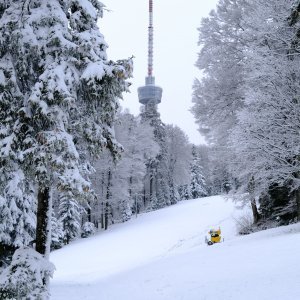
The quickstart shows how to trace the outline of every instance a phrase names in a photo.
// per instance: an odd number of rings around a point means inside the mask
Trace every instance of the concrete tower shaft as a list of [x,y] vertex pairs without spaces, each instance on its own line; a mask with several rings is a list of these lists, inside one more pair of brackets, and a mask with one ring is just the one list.
[[155,85],[155,78],[153,75],[153,40],[154,36],[153,31],[153,0],[149,0],[149,15],[148,38],[148,70],[147,75],[148,75],[145,79],[145,86],[141,87],[138,88],[138,92],[139,102],[147,106],[148,104],[156,105],[161,102],[162,94],[162,88],[158,86]]

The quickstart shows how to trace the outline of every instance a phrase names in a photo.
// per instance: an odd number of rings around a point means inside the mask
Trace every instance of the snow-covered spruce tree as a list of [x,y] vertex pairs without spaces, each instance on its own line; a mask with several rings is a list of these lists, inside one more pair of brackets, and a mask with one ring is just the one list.
[[192,199],[192,195],[190,189],[190,185],[186,184],[182,186],[180,186],[179,190],[179,194],[181,199],[186,200]]
[[85,238],[90,236],[90,235],[94,234],[96,230],[95,227],[94,223],[89,222],[85,222],[82,227],[81,232],[82,230],[81,235],[81,237]]
[[64,242],[64,236],[63,225],[61,221],[57,219],[57,218],[55,215],[54,210],[52,210],[51,223],[51,250],[56,249],[58,249],[62,247]]
[[3,165],[0,187],[0,216],[1,220],[0,225],[0,262],[4,262],[11,257],[14,249],[24,246],[26,246],[35,239],[36,217],[35,213],[36,209],[36,201],[33,187],[26,180],[24,174],[20,169],[17,171],[10,168],[8,173],[7,166],[11,167],[16,164],[9,163],[9,157],[1,156],[0,161]]
[[70,241],[75,238],[79,236],[80,232],[81,225],[80,223],[81,219],[80,214],[82,210],[82,208],[73,197],[72,193],[68,192],[70,193],[63,193],[60,198],[58,216],[58,220],[62,223],[63,231],[63,239],[65,244],[69,244]]
[[200,160],[196,146],[193,145],[192,150],[192,155],[191,172],[191,176],[190,191],[192,195],[193,200],[194,199],[202,197],[207,196],[208,192],[207,191],[205,179],[203,175],[203,169],[201,165]]
[[[97,20],[102,14],[102,4],[96,0],[81,0],[51,1],[39,0],[19,1],[2,2],[0,18],[0,55],[1,109],[9,104],[9,108],[5,114],[1,116],[1,140],[6,139],[9,143],[1,143],[1,149],[13,145],[17,145],[14,162],[17,166],[16,170],[22,169],[27,182],[35,182],[38,203],[37,212],[36,250],[42,254],[48,254],[51,208],[51,192],[54,187],[62,191],[70,191],[78,198],[89,191],[89,183],[84,177],[82,159],[86,158],[85,153],[89,152],[95,155],[105,147],[109,148],[114,155],[118,152],[118,145],[115,141],[112,128],[114,117],[118,104],[117,99],[129,87],[125,80],[131,73],[132,66],[131,61],[120,61],[116,63],[107,60],[106,53],[107,46],[97,25]],[[7,156],[12,155],[12,150]]]
[[[1,261],[11,255],[13,250],[18,247],[25,246],[35,237],[36,218],[35,216],[36,202],[33,185],[27,180],[25,171],[21,169],[19,164],[22,160],[23,154],[20,147],[26,137],[26,127],[19,131],[15,125],[18,121],[17,111],[21,107],[22,95],[16,83],[18,80],[15,73],[14,66],[5,42],[5,38],[6,34],[3,33],[3,27],[1,25],[0,54],[0,221],[0,251]],[[0,22],[2,22],[4,12],[12,5],[10,1],[2,1],[0,5]]]
[[13,256],[11,264],[1,273],[0,280],[0,299],[6,300],[11,299],[13,300],[18,299],[43,300],[49,298],[49,292],[44,283],[44,279],[53,275],[55,266],[50,262],[41,254],[30,248],[21,248],[16,250]]

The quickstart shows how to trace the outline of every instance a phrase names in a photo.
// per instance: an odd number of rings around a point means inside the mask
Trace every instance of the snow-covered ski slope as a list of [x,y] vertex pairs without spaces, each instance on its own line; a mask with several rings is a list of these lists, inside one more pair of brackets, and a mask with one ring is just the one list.
[[[139,216],[124,224],[112,226],[108,231],[99,233],[93,237],[79,240],[51,254],[51,261],[55,264],[57,269],[51,284],[52,300],[77,300],[81,299],[100,300],[252,300],[275,300],[279,299],[292,300],[300,300],[300,224],[277,228],[242,237],[236,235],[236,231],[234,218],[243,213],[231,202],[220,196],[181,202],[174,206]],[[205,235],[211,226],[221,226],[225,242],[208,247],[204,242]]]

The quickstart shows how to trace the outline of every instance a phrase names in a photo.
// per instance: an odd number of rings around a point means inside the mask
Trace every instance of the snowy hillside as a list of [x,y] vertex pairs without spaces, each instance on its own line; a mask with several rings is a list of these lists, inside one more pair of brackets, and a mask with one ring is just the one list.
[[[100,233],[85,240],[79,240],[51,254],[51,261],[58,267],[51,285],[52,300],[70,299],[113,300],[173,300],[248,299],[299,299],[300,291],[300,263],[299,259],[300,237],[300,224],[278,228],[242,237],[236,235],[234,218],[242,213],[235,208],[233,203],[219,196],[181,202],[177,205],[147,214],[141,215],[127,223],[111,227],[109,231]],[[221,226],[224,243],[208,247],[204,242],[205,235],[211,226]]]

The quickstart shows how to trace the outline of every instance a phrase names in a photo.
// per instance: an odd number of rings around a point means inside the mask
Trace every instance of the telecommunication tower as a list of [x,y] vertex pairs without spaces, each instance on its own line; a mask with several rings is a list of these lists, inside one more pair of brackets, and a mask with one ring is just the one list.
[[149,16],[148,39],[148,74],[145,80],[145,86],[139,87],[138,92],[139,102],[146,106],[146,111],[148,107],[156,107],[157,104],[161,102],[162,94],[162,88],[155,85],[155,78],[153,75],[153,0],[149,0]]

